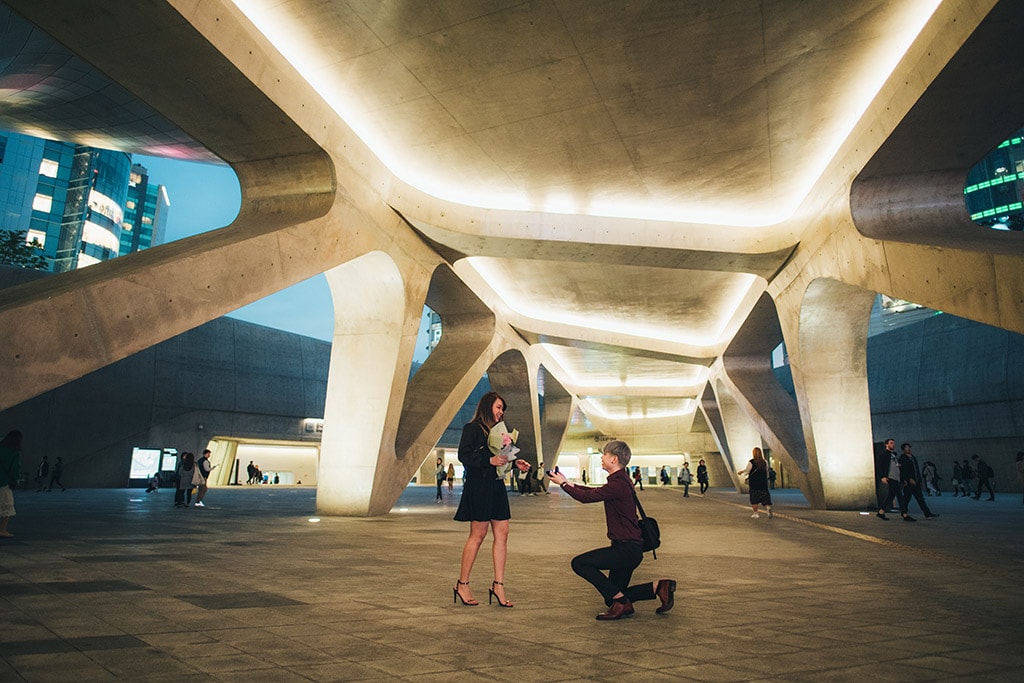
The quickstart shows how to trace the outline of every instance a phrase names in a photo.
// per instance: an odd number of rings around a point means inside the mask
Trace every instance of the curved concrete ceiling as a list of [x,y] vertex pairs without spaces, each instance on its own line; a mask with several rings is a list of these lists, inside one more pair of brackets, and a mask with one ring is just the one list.
[[415,3],[368,0],[232,0],[400,178],[434,197],[474,206],[743,226],[769,226],[785,220],[801,202],[936,7],[940,0],[860,0],[856,2],[764,2],[757,0],[621,3],[568,0]]
[[[474,291],[533,343],[549,342],[539,350],[560,381],[583,399],[594,422],[611,429],[627,416],[685,415],[692,421],[706,366],[724,351],[771,278],[785,263],[801,236],[794,213],[829,172],[835,156],[941,0],[859,0],[855,2],[767,2],[760,0],[613,2],[594,0],[389,1],[385,0],[215,0],[203,5],[204,18],[235,6],[373,151],[398,180],[384,190],[384,199],[445,256]],[[208,122],[208,112],[174,112],[199,139],[218,137],[205,124],[232,125],[228,116]],[[198,50],[183,63],[201,69],[206,55]],[[209,36],[219,29],[212,17],[202,30]],[[172,0],[170,6],[193,8],[194,0]],[[673,383],[660,391],[655,376]],[[119,148],[133,150],[128,133]]]

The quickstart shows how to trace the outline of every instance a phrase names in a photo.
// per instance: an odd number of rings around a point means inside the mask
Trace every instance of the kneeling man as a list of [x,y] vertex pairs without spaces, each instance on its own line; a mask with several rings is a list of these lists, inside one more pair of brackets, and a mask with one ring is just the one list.
[[611,541],[610,546],[589,551],[573,558],[571,565],[574,572],[592,584],[601,594],[609,609],[597,615],[597,620],[618,620],[634,614],[633,602],[658,598],[662,603],[655,611],[660,615],[673,608],[676,581],[668,579],[658,580],[657,585],[650,583],[628,586],[632,575],[643,559],[641,531],[638,524],[633,486],[626,469],[631,457],[631,450],[624,441],[610,441],[604,446],[601,461],[602,468],[608,473],[607,483],[599,488],[572,484],[560,473],[550,473],[551,480],[558,485],[569,495],[582,503],[604,502],[608,537]]

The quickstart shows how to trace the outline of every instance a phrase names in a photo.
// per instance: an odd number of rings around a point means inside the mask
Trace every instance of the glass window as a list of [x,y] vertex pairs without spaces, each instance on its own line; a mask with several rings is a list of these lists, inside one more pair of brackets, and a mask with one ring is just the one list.
[[36,194],[32,204],[33,210],[49,213],[52,206],[52,197],[40,194]]
[[59,167],[59,164],[55,161],[47,159],[43,159],[40,165],[39,174],[51,178],[56,178]]
[[27,231],[26,238],[26,244],[32,245],[35,241],[40,249],[45,246],[46,237],[46,233],[43,231],[31,229]]

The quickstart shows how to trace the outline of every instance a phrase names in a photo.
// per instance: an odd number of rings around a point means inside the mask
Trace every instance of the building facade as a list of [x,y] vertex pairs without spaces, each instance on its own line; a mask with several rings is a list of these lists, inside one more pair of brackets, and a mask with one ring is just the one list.
[[12,133],[4,132],[0,134],[0,203],[3,230],[26,232],[26,242],[38,244],[51,272],[66,272],[162,243],[169,201],[164,187],[150,182],[145,167],[132,164],[131,154]]
[[969,172],[964,193],[971,219],[981,224],[1004,230],[1024,231],[1024,129],[1001,143]]
[[133,164],[131,168],[124,214],[121,229],[119,256],[139,251],[164,242],[166,223],[170,203],[165,186],[151,182],[147,168],[139,164]]

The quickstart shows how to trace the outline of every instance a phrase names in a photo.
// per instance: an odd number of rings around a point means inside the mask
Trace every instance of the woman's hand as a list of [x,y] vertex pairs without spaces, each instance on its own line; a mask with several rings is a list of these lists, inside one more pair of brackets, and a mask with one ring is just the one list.
[[521,471],[525,472],[529,470],[530,466],[528,462],[520,458],[519,458],[514,461],[515,466]]
[[492,465],[496,467],[504,466],[508,461],[508,457],[501,455],[497,455],[490,457],[488,462]]
[[562,473],[558,472],[553,472],[549,477],[551,481],[560,486],[568,481],[566,477]]

